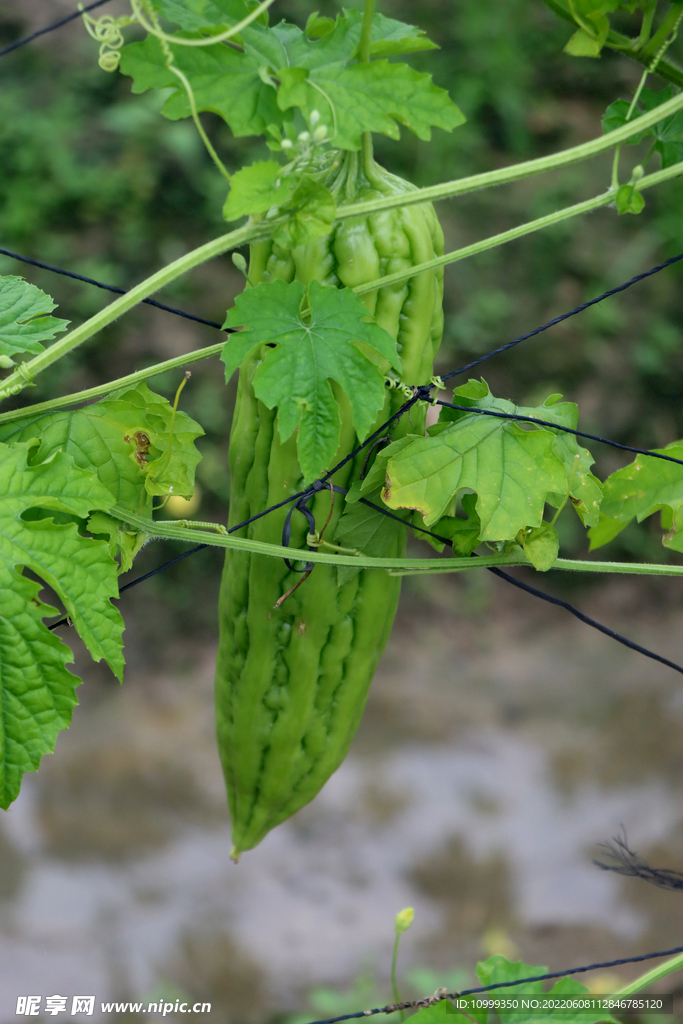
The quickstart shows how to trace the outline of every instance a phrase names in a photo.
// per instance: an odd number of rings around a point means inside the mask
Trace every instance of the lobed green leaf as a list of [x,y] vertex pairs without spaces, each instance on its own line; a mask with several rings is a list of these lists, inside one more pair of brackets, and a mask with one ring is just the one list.
[[118,595],[115,563],[105,542],[81,535],[76,524],[94,510],[111,508],[115,498],[93,473],[80,469],[66,453],[56,450],[44,461],[35,463],[38,440],[10,445],[0,444],[0,558],[0,806],[7,807],[17,794],[23,772],[36,770],[43,754],[53,749],[58,732],[69,724],[79,680],[64,667],[72,659],[69,650],[44,626],[42,619],[56,612],[37,598],[41,586],[23,575],[20,567],[27,567],[55,591],[95,661],[105,659],[119,679],[123,669],[122,642],[123,620],[110,600]]
[[65,331],[70,321],[56,318],[48,315],[56,306],[51,297],[35,286],[28,283],[22,278],[17,276],[2,276],[0,280],[0,368],[8,368],[14,365],[13,355],[25,352],[36,354],[44,349],[42,342],[52,340],[56,334]]
[[298,426],[297,451],[304,478],[309,482],[319,477],[330,465],[339,444],[340,420],[337,402],[329,381],[335,381],[341,386],[350,404],[356,432],[361,439],[367,435],[385,399],[384,377],[377,365],[356,346],[361,343],[368,346],[381,357],[386,368],[400,366],[395,339],[370,319],[362,301],[349,290],[323,286],[314,280],[307,289],[299,282],[274,281],[249,288],[238,297],[223,326],[245,329],[232,334],[222,353],[227,380],[254,350],[264,346],[263,359],[253,378],[254,393],[269,408],[278,407],[278,428],[283,441],[287,440]]
[[[639,455],[631,464],[611,474],[604,483],[604,494],[600,520],[589,533],[591,551],[597,549],[610,541],[634,519],[640,522],[657,512],[662,512],[663,525],[667,532],[663,539],[664,545],[678,551],[683,550],[683,467],[676,464]],[[653,450],[683,460],[683,441],[678,441],[664,448]]]
[[[428,526],[453,513],[458,492],[469,488],[477,493],[476,511],[481,522],[481,541],[502,541],[514,539],[522,528],[540,528],[546,501],[559,507],[568,493],[576,499],[580,516],[596,521],[600,495],[598,482],[588,471],[593,459],[570,435],[558,435],[549,428],[523,428],[515,422],[446,408],[443,417],[426,438],[418,438],[394,454],[388,448],[387,485],[383,493],[384,502],[391,508],[414,508],[422,514]],[[576,409],[571,403],[545,405],[539,408],[520,408],[491,396],[485,381],[471,381],[453,393],[457,403],[560,422],[575,421]]]
[[[308,121],[313,110],[318,110],[335,146],[342,149],[359,150],[363,131],[378,131],[398,139],[400,123],[408,127],[423,139],[429,139],[432,125],[450,131],[465,119],[445,91],[434,86],[429,75],[420,74],[407,66],[380,59],[367,64],[356,63],[363,14],[354,8],[341,14],[335,19],[308,19],[307,32],[285,22],[272,27],[254,22],[241,32],[244,53],[223,45],[173,48],[173,62],[188,79],[199,111],[212,111],[222,117],[237,136],[260,134],[291,119],[297,107]],[[190,103],[182,83],[166,66],[166,58],[159,41],[151,35],[143,41],[129,44],[122,49],[120,70],[133,78],[133,92],[172,88],[161,113],[173,120],[191,115]],[[377,14],[372,25],[371,57],[381,58],[435,47],[418,29]],[[213,30],[236,19],[237,6],[226,1],[210,4],[204,21],[198,1],[186,12],[181,12],[177,0],[163,0],[164,14],[183,27],[185,36]]]

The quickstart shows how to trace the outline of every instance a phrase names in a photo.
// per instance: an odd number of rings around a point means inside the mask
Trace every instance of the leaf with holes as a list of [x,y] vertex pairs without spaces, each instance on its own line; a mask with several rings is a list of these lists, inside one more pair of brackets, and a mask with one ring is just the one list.
[[43,462],[55,451],[62,450],[68,453],[79,467],[93,472],[114,496],[117,505],[141,515],[151,515],[152,496],[173,493],[190,498],[194,489],[194,470],[201,457],[193,442],[205,432],[197,423],[180,410],[176,414],[172,443],[170,434],[172,407],[166,399],[150,390],[144,382],[133,388],[125,388],[107,399],[83,408],[46,414],[0,427],[0,440],[25,441],[37,437],[40,442],[32,457],[32,462]]
[[340,416],[330,381],[335,381],[342,387],[350,403],[355,429],[361,440],[367,435],[385,399],[384,377],[380,370],[357,346],[367,345],[382,357],[386,367],[400,368],[396,343],[390,335],[371,320],[363,303],[349,290],[323,286],[314,280],[306,290],[300,282],[273,281],[249,288],[237,298],[225,321],[224,328],[245,328],[230,337],[223,350],[227,380],[255,349],[267,344],[274,347],[264,350],[264,359],[253,377],[254,394],[269,408],[278,407],[278,430],[285,442],[298,426],[297,451],[304,478],[309,482],[319,477],[330,465],[338,446],[340,433]]
[[44,349],[43,342],[53,339],[56,334],[65,331],[70,321],[56,318],[48,315],[56,306],[52,298],[35,286],[28,283],[22,278],[17,276],[0,276],[0,368],[8,368],[14,365],[13,355],[25,352],[36,354]]
[[23,575],[21,566],[29,569],[57,593],[94,660],[105,659],[120,680],[123,668],[122,644],[123,620],[110,600],[117,596],[116,565],[104,542],[80,535],[74,520],[83,520],[95,509],[105,510],[113,505],[113,496],[92,473],[79,469],[68,455],[57,451],[43,463],[31,464],[38,441],[0,446],[0,601],[0,806],[7,807],[18,793],[23,773],[36,770],[43,754],[52,750],[59,730],[68,726],[76,702],[75,689],[80,680],[64,668],[72,653],[42,623],[43,618],[56,612],[37,598],[41,586]]
[[[194,444],[195,439],[203,433],[202,427],[184,413],[177,411],[171,444],[172,407],[167,400],[151,391],[144,382],[133,388],[125,388],[107,399],[81,409],[55,412],[12,423],[0,428],[0,440],[25,442],[35,438],[37,443],[31,454],[32,465],[43,462],[59,451],[66,452],[78,467],[94,474],[120,507],[151,518],[153,496],[172,493],[190,497],[194,489],[194,470],[201,457]],[[94,529],[95,533],[109,536],[112,553],[118,549],[121,556],[121,572],[127,571],[147,535],[122,533],[122,524],[112,520],[107,529]],[[97,520],[101,526],[110,517],[102,517]]]

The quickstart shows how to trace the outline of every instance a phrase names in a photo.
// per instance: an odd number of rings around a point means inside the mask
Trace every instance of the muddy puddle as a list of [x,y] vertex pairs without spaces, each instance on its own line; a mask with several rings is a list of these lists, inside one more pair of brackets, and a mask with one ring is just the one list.
[[[626,827],[630,844],[659,867],[683,868],[683,690],[677,674],[615,644],[568,617],[487,578],[410,583],[351,754],[317,799],[235,865],[229,859],[229,824],[213,737],[212,697],[213,645],[195,642],[172,667],[155,673],[134,664],[122,689],[88,665],[73,726],[0,823],[0,1021],[14,1020],[18,994],[96,995],[99,1000],[146,1000],[160,993],[212,1002],[211,1020],[232,1024],[284,1021],[290,1013],[312,1011],[307,993],[321,986],[355,993],[356,1009],[390,999],[389,974],[394,914],[405,905],[415,906],[415,924],[403,938],[401,970],[405,992],[423,995],[433,986],[472,979],[476,961],[496,951],[555,969],[682,944],[683,897],[600,871],[591,864],[597,845]],[[586,611],[671,658],[681,660],[683,612],[676,588],[617,581],[574,597]],[[627,968],[588,977],[595,990],[613,989],[639,971]],[[316,1006],[344,1013],[329,993],[318,993]],[[550,590],[559,582],[550,574],[542,583]]]

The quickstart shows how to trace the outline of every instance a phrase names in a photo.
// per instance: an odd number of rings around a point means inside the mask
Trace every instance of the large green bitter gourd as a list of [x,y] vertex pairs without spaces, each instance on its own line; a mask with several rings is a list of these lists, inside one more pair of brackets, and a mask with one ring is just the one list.
[[[227,550],[219,601],[220,633],[216,681],[217,734],[232,821],[233,857],[257,845],[269,831],[312,800],[343,760],[360,721],[374,672],[393,625],[401,581],[380,570],[361,570],[339,586],[336,567],[318,564],[309,578],[276,609],[276,601],[300,578],[279,559]],[[431,259],[443,253],[443,235],[431,204],[416,204],[338,223],[330,234],[289,251],[269,240],[252,246],[248,279],[253,286],[265,280],[302,281],[352,288]],[[262,357],[256,353],[241,366],[229,451],[231,478],[229,526],[239,523],[304,488],[294,435],[283,445],[277,430],[277,414],[255,398],[251,382]],[[442,332],[443,272],[440,268],[362,296],[369,313],[397,340],[404,383],[428,383]],[[336,153],[323,182],[340,204],[413,191],[413,186],[355,153]],[[280,544],[287,507],[244,527],[238,535]],[[350,408],[338,386],[333,384],[343,423],[334,465],[359,444],[352,424]],[[347,488],[359,475],[365,451],[334,475],[334,484]],[[327,491],[318,493],[311,505],[318,529],[328,520],[332,498]],[[292,549],[304,548],[309,527],[295,511],[292,521]],[[400,422],[391,437],[424,428],[424,408],[412,410],[412,424]],[[400,391],[389,391],[377,427],[405,400]],[[344,507],[344,498],[336,493],[326,537],[332,537]],[[404,554],[407,530],[400,530],[391,557]]]

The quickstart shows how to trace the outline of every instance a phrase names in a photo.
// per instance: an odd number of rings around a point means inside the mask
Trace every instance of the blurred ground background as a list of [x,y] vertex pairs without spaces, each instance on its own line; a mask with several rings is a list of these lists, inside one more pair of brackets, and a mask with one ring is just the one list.
[[[13,1019],[17,993],[98,993],[98,998],[138,999],[160,991],[210,1000],[217,1022],[272,1024],[310,1010],[308,1019],[386,1002],[394,913],[410,903],[418,913],[402,949],[404,988],[416,994],[472,979],[476,960],[495,952],[556,968],[681,944],[681,897],[601,873],[590,865],[598,844],[626,826],[631,844],[660,866],[683,868],[683,699],[677,677],[485,574],[409,582],[352,754],[318,799],[235,866],[229,862],[229,824],[213,737],[211,693],[219,562],[204,551],[124,596],[128,675],[122,691],[107,671],[77,655],[84,682],[72,728],[0,823],[0,1021]],[[95,46],[76,22],[2,59],[0,70],[0,246],[124,287],[223,230],[224,187],[189,123],[161,119],[158,98],[130,96],[129,80],[98,69]],[[599,62],[562,55],[568,32],[537,0],[426,0],[418,6],[420,24],[443,49],[412,60],[448,89],[469,118],[451,137],[435,131],[434,142],[376,140],[378,159],[421,186],[549,152],[595,137],[607,103],[632,94],[641,69],[609,53]],[[483,372],[496,393],[530,405],[558,390],[581,405],[581,428],[640,446],[660,446],[683,435],[681,395],[683,300],[680,269],[675,267],[488,364]],[[446,371],[683,249],[680,182],[647,193],[646,211],[636,218],[606,210],[446,269],[446,328],[439,369]],[[39,379],[30,401],[90,386],[218,339],[216,331],[141,307]],[[609,156],[592,163],[439,205],[448,250],[601,191],[609,181]],[[668,657],[681,661],[683,612],[678,581],[574,579],[552,572],[539,584]],[[215,359],[196,365],[182,406],[203,424],[200,518],[224,520],[228,494],[227,443],[233,396]],[[242,282],[225,256],[173,284],[159,298],[220,321]],[[0,256],[0,273],[22,274],[54,296],[61,314],[78,323],[108,302],[106,294]],[[70,0],[6,0],[0,11],[0,46],[73,10]],[[657,522],[628,529],[604,551],[604,557],[667,560]],[[217,118],[203,114],[205,127],[231,170],[265,155],[260,142],[232,139]],[[297,19],[336,11],[334,3],[280,2],[276,11]],[[140,553],[136,575],[180,551],[175,545],[154,544]],[[561,519],[566,553],[585,557],[585,539],[569,517]],[[638,972],[625,969],[590,982],[606,991]],[[415,5],[386,0],[383,12],[411,21]],[[598,474],[604,476],[623,461],[595,447]],[[170,397],[180,381],[179,372],[151,383]],[[626,166],[644,156],[637,147],[625,151]],[[123,13],[121,0],[102,10]]]

